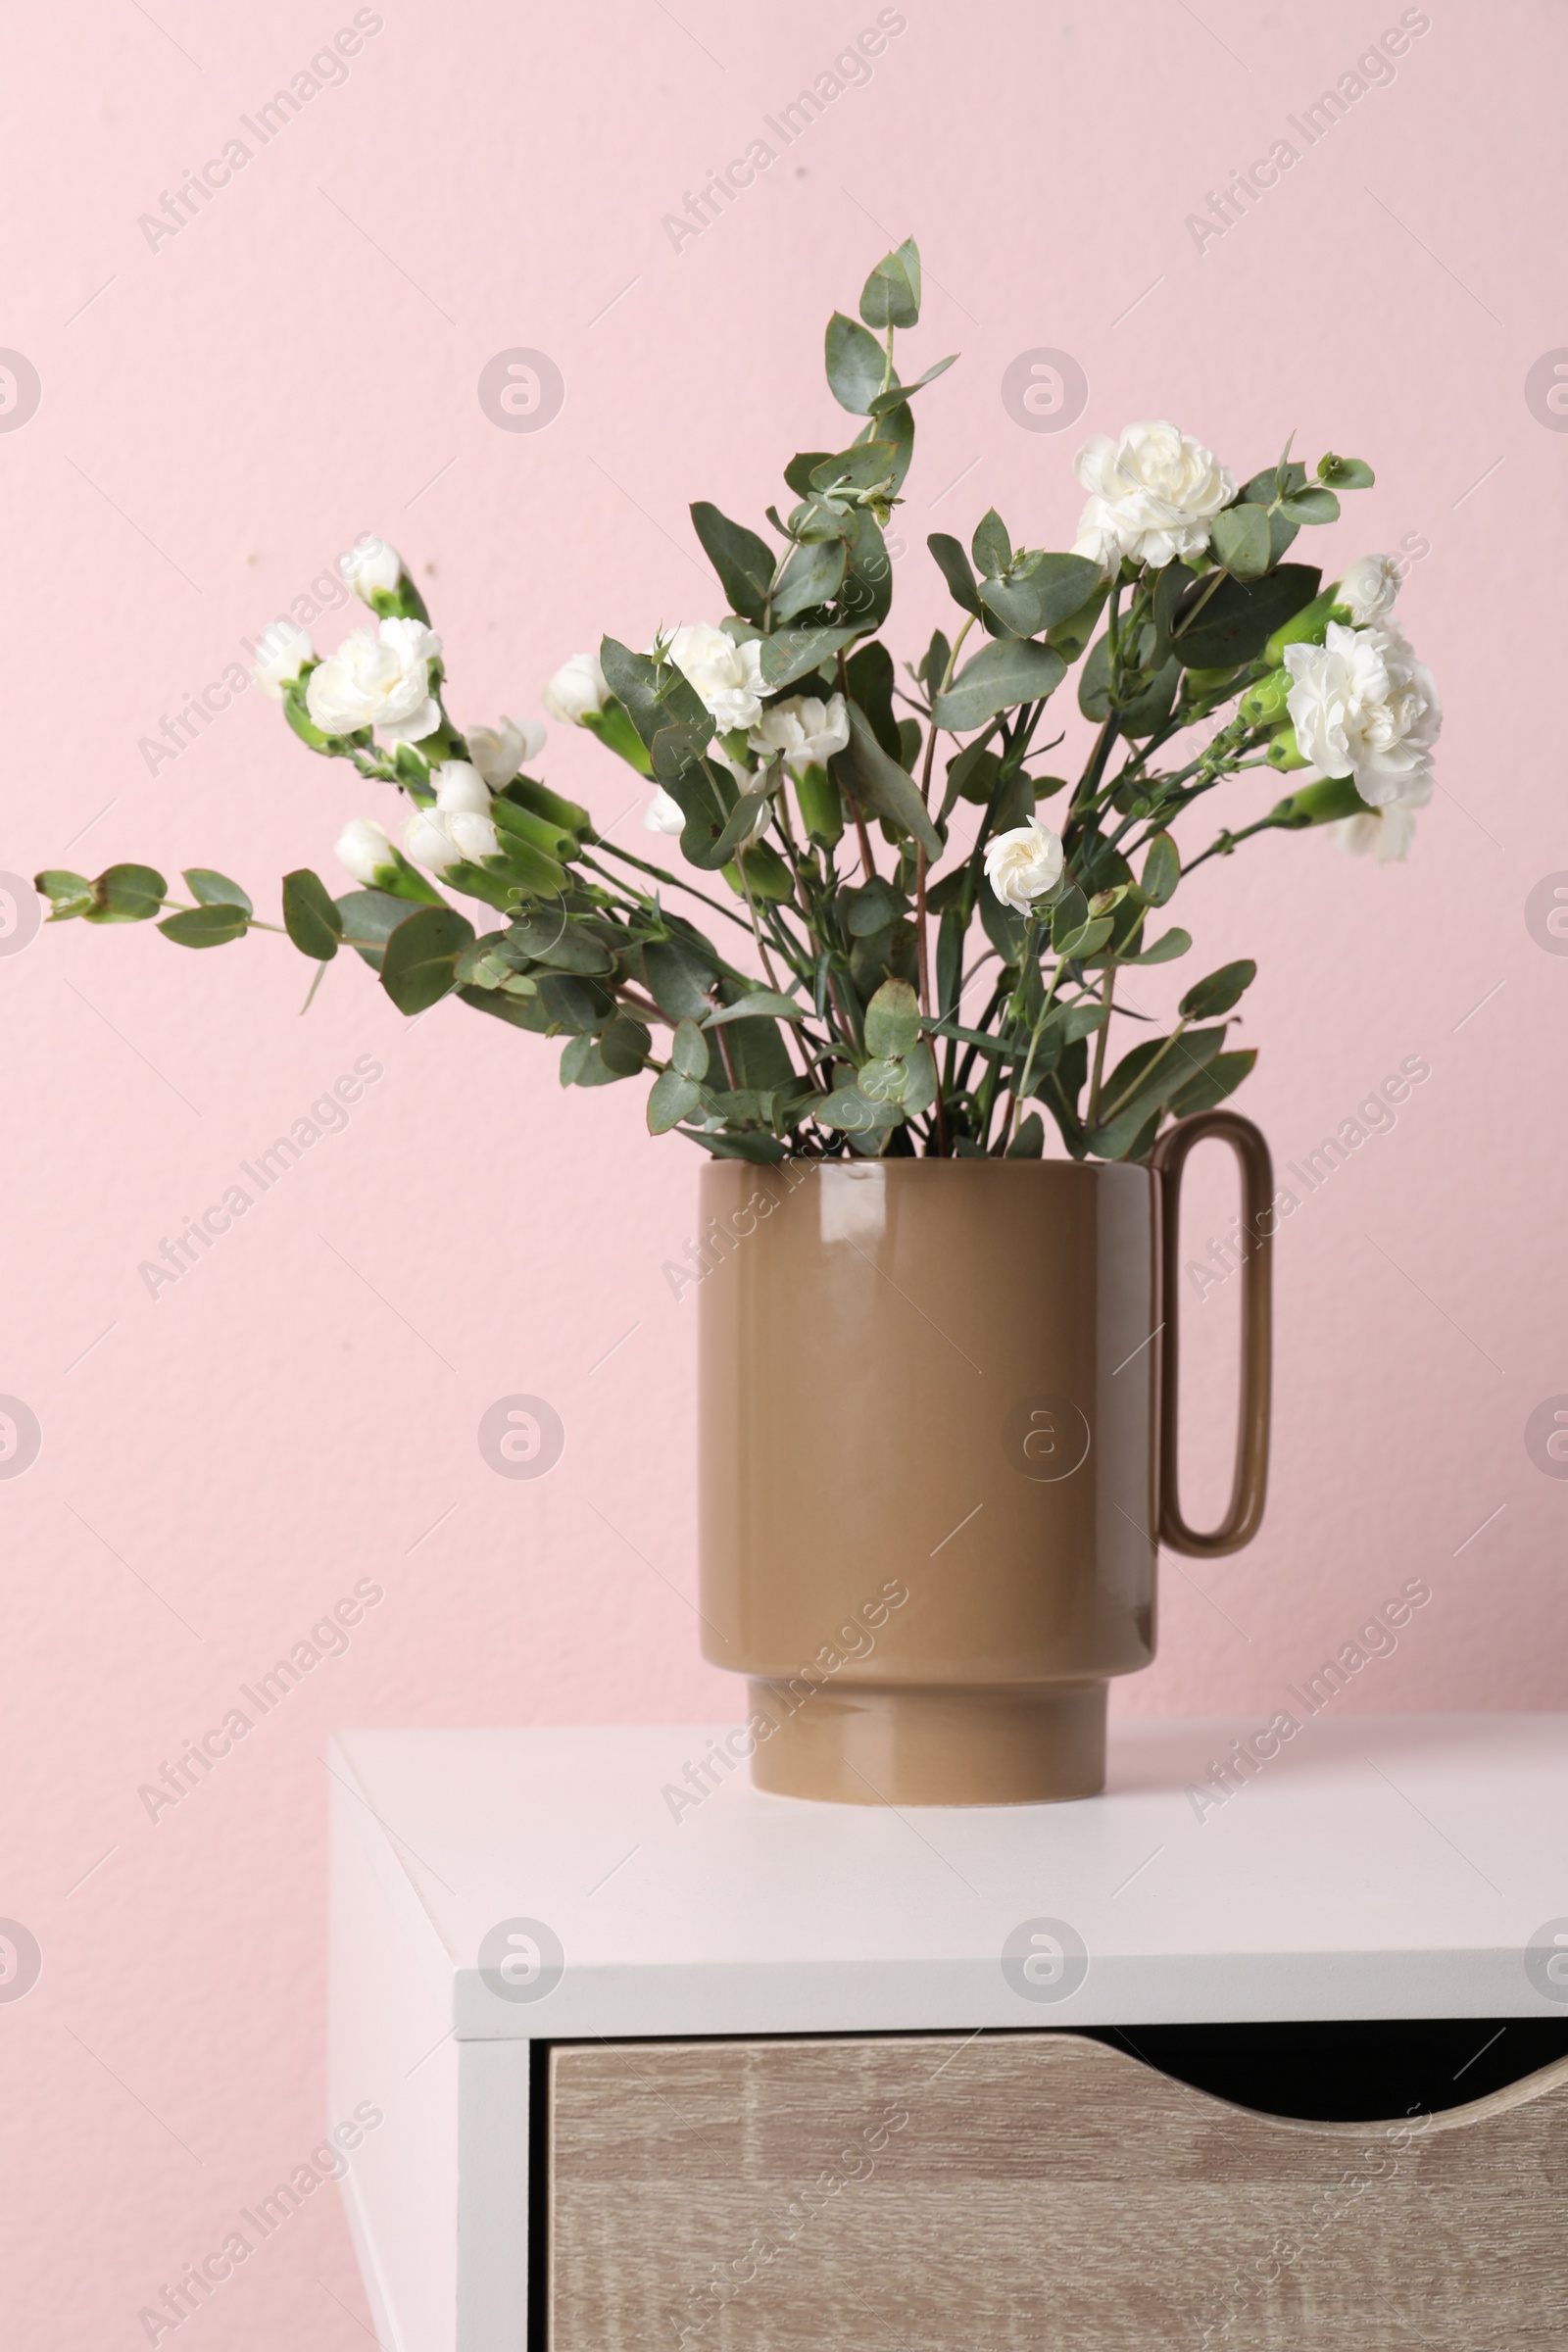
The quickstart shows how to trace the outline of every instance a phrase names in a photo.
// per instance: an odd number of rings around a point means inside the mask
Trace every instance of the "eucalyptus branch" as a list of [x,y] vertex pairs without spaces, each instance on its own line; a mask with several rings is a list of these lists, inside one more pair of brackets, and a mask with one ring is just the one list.
[[1181,874],[1184,879],[1211,858],[1231,855],[1240,842],[1271,829],[1297,829],[1293,821],[1270,812],[1250,825],[1235,831],[1223,830],[1210,847],[1194,858],[1184,863]]
[[[589,1007],[561,1061],[566,1085],[629,1076],[655,1024],[681,1030],[659,1006],[679,975],[714,1009],[766,984],[789,1003],[717,1027],[710,1054],[650,1054],[649,1128],[712,1143],[772,1133],[800,1156],[841,1158],[853,1147],[858,1080],[887,1104],[882,1153],[1007,1152],[1036,1101],[1078,1159],[1132,1102],[1179,1100],[1188,1021],[1224,1015],[1256,970],[1243,958],[1195,983],[1172,1036],[1152,1028],[1142,1072],[1107,1102],[1111,1020],[1150,1018],[1117,998],[1117,954],[1048,951],[1046,909],[1068,897],[1074,930],[1103,940],[1140,852],[1149,903],[1253,835],[1355,813],[1355,781],[1309,787],[1183,862],[1166,830],[1225,777],[1262,767],[1295,673],[1310,694],[1338,694],[1329,625],[1388,612],[1396,584],[1392,563],[1366,558],[1314,598],[1297,567],[1279,565],[1267,525],[1333,521],[1342,491],[1371,484],[1361,461],[1325,455],[1313,479],[1286,453],[1238,498],[1220,459],[1168,423],[1134,428],[1094,461],[1104,563],[1019,545],[994,509],[963,543],[939,532],[930,547],[957,610],[911,667],[880,637],[890,589],[868,566],[910,463],[918,393],[949,362],[899,389],[896,329],[920,318],[920,255],[910,239],[877,263],[853,314],[835,310],[823,348],[835,412],[866,419],[849,446],[785,469],[793,507],[764,507],[771,542],[701,500],[691,514],[729,609],[638,654],[612,637],[564,663],[544,694],[548,710],[649,776],[653,747],[721,738],[760,830],[709,890],[597,834],[588,811],[520,768],[530,732],[510,722],[463,736],[446,712],[444,662],[422,595],[395,551],[369,538],[343,559],[344,577],[382,627],[320,657],[300,628],[265,632],[256,670],[304,743],[416,805],[401,850],[370,817],[351,817],[335,846],[352,897],[301,865],[284,877],[282,926],[255,916],[242,887],[207,867],[185,871],[196,905],[169,898],[163,874],[142,863],[38,876],[53,921],[147,922],[184,949],[213,949],[252,929],[285,933],[321,974],[341,943],[374,950],[379,987],[410,1017],[448,994],[490,1010],[520,1010],[493,993],[520,971]],[[1055,829],[1003,816],[1034,808],[1030,774],[1050,697],[1016,690],[1057,670],[1048,644],[1069,664],[1088,656],[1106,710]],[[1438,722],[1429,678],[1408,653],[1390,657],[1388,694],[1368,710],[1425,783]],[[952,769],[982,801],[972,841],[928,852],[931,822],[953,815]],[[986,948],[964,968],[977,912],[1004,939],[992,899],[1030,909],[1021,951]],[[704,841],[710,785],[693,772],[676,793]],[[847,730],[852,644],[862,709],[887,746]],[[705,936],[715,913],[747,934],[749,954],[726,956]],[[1151,492],[1175,511],[1160,565],[1147,522]],[[1128,734],[1158,677],[1178,685],[1141,738]],[[970,727],[937,724],[962,664]],[[436,721],[411,748],[386,741],[415,709]],[[1231,1055],[1203,1093],[1219,1101],[1250,1057]],[[891,844],[896,899],[877,869],[872,820]],[[703,905],[703,928],[666,908],[672,890]],[[935,779],[940,736],[956,748],[946,791]],[[987,997],[973,1031],[958,1018],[967,990]],[[1397,848],[1409,819],[1402,803],[1382,847]],[[1162,617],[1173,595],[1183,609],[1167,640]],[[803,1109],[806,1087],[840,1099]],[[1145,1155],[1163,1109],[1139,1130]],[[685,1065],[712,1068],[710,1094]]]
[[[618,858],[664,883],[698,899],[711,909],[744,930],[750,929],[744,918],[692,885],[612,843],[608,837],[599,836],[597,845],[601,850]],[[608,874],[585,850],[580,854],[579,862],[602,876],[619,890],[628,887],[612,875]]]
[[1179,1018],[1175,1029],[1147,1063],[1114,1101],[1101,1111],[1100,1122],[1102,1126],[1108,1124],[1145,1085],[1152,1072],[1178,1044],[1193,1016],[1184,1015]]

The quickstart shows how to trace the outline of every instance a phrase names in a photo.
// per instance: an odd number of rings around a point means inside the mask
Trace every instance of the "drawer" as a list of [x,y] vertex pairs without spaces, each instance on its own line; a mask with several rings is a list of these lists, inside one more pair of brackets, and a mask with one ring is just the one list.
[[559,2044],[543,2055],[550,2161],[539,2279],[553,2352],[939,2352],[1072,2345],[1074,2352],[1126,2352],[1225,2343],[1245,2352],[1367,2352],[1367,2346],[1549,2352],[1568,2345],[1568,2057],[1457,2107],[1355,2124],[1261,2114],[1180,2080],[1101,2039],[1071,2032]]

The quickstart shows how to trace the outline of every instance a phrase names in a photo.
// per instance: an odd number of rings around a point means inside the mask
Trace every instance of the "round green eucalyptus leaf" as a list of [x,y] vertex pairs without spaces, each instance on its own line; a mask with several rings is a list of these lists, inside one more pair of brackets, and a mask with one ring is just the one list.
[[218,946],[244,935],[249,927],[249,916],[245,907],[221,903],[212,903],[177,911],[157,924],[161,933],[177,944],[192,949],[204,949]]

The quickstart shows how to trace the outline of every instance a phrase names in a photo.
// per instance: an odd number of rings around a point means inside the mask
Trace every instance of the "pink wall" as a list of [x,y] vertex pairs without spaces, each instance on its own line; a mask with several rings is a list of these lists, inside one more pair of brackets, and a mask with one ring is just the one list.
[[[1367,456],[1380,481],[1316,556],[1419,544],[1400,615],[1439,677],[1447,711],[1437,795],[1408,866],[1377,871],[1316,838],[1273,840],[1191,889],[1201,967],[1258,953],[1248,1033],[1264,1051],[1243,1100],[1286,1160],[1313,1145],[1407,1055],[1431,1078],[1283,1231],[1276,1487],[1265,1536],[1239,1559],[1165,1575],[1161,1661],[1117,1698],[1127,1712],[1266,1711],[1408,1576],[1429,1580],[1434,1601],[1343,1703],[1391,1710],[1568,1705],[1561,1541],[1568,1494],[1526,1454],[1526,1417],[1567,1384],[1561,1041],[1568,966],[1530,936],[1526,898],[1568,861],[1550,653],[1568,446],[1526,406],[1526,370],[1560,343],[1562,12],[1526,0],[1503,19],[1433,0],[1429,31],[1236,225],[1199,251],[1184,217],[1270,143],[1401,14],[1393,0],[1061,7],[909,0],[877,68],[678,254],[661,220],[879,14],[873,3],[537,9],[385,0],[362,53],[177,235],[151,251],[137,220],[356,15],[287,0],[256,12],[162,0],[18,15],[3,93],[5,342],[38,369],[42,406],[0,445],[5,545],[6,870],[134,858],[218,864],[269,895],[286,865],[318,862],[370,789],[297,750],[254,690],[153,776],[137,745],[368,526],[399,544],[431,593],[462,719],[538,710],[538,683],[573,649],[718,610],[684,515],[694,495],[755,517],[791,451],[833,429],[819,336],[887,243],[915,231],[930,272],[921,356],[961,348],[962,367],[925,399],[905,539],[970,525],[992,500],[1035,543],[1067,544],[1080,506],[1069,464],[1082,433],[1168,414],[1250,472],[1285,439]],[[0,1492],[8,1624],[0,1726],[7,1801],[0,1905],[41,1943],[42,1981],[0,2014],[0,2295],[13,2344],[69,2352],[144,2342],[135,2313],[320,2137],[324,1740],[331,1725],[681,1718],[737,1703],[694,1648],[691,1476],[693,1317],[660,1276],[693,1228],[696,1154],[645,1137],[639,1087],[563,1098],[551,1051],[448,1005],[412,1033],[347,957],[302,1021],[303,963],[265,938],[206,958],[76,926],[0,957],[9,1078],[3,1388],[38,1416],[42,1454]],[[323,2196],[257,2256],[179,2340],[352,2352],[364,2313],[336,2202]],[[384,1593],[352,1636],[186,1799],[150,1821],[137,1789],[363,1578]],[[150,1299],[136,1266],[366,1054],[383,1071],[330,1135],[175,1286]],[[569,1431],[562,1466],[539,1484],[496,1478],[474,1442],[483,1408],[516,1390],[554,1399]],[[999,394],[1007,363],[1039,345],[1073,353],[1091,384],[1082,422],[1059,434],[1020,430]],[[552,354],[567,392],[547,431],[498,431],[475,398],[481,368],[514,345]],[[610,820],[629,778],[588,740],[556,737],[545,772]],[[1223,1416],[1222,1293],[1193,1317],[1197,1398]],[[898,571],[908,651],[944,609],[923,553]]]

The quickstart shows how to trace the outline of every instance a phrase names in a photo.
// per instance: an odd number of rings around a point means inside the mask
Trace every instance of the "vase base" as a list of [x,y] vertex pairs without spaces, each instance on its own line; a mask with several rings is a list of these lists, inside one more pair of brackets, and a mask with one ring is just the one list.
[[774,1723],[774,1732],[757,1742],[751,1761],[754,1786],[770,1793],[851,1804],[971,1806],[1061,1801],[1098,1794],[1104,1786],[1106,1685],[1102,1682],[1023,1686],[820,1686],[803,1701],[783,1684],[754,1679],[749,1684],[752,1710]]

